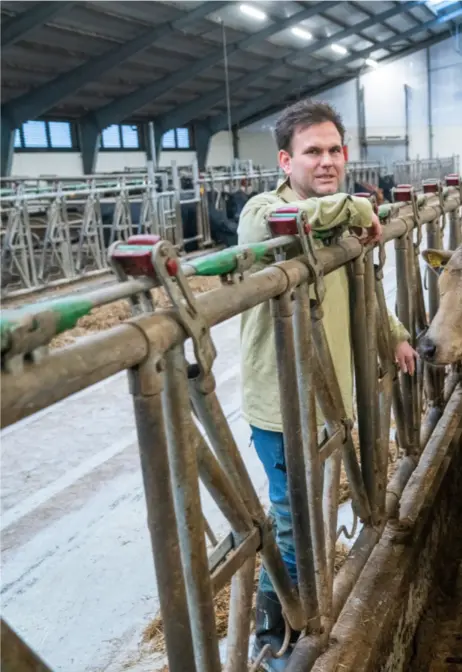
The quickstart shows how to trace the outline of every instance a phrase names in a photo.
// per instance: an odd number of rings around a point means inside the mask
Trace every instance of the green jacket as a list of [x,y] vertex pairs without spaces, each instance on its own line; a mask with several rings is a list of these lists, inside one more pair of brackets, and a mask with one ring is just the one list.
[[[248,423],[261,429],[282,432],[282,422],[277,374],[274,335],[269,303],[265,302],[245,312],[241,318],[242,411],[244,417]],[[313,229],[326,230],[348,220],[350,226],[371,227],[372,209],[369,200],[340,193],[320,198],[310,198],[301,202],[285,180],[275,191],[260,194],[250,199],[241,213],[238,230],[238,244],[258,242],[268,238],[266,216],[285,203],[291,203],[304,210]],[[323,303],[323,321],[330,350],[348,417],[353,418],[353,365],[350,338],[349,292],[346,267],[341,268],[325,276],[325,295]],[[403,325],[389,312],[391,331],[395,344],[410,337]],[[317,405],[317,426],[324,425],[321,411]],[[252,272],[263,269],[265,262],[260,262],[252,268]],[[316,247],[322,247],[322,241],[314,240]],[[272,263],[275,259],[268,257],[267,263]]]

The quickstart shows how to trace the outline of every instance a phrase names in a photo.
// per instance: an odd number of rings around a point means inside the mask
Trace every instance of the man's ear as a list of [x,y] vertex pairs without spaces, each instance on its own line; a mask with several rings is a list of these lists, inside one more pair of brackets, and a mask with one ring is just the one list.
[[278,159],[280,167],[282,168],[286,175],[291,175],[291,157],[289,153],[285,150],[280,149],[278,153]]
[[439,276],[455,252],[447,250],[432,249],[428,249],[421,252],[422,256],[425,262],[430,269]]

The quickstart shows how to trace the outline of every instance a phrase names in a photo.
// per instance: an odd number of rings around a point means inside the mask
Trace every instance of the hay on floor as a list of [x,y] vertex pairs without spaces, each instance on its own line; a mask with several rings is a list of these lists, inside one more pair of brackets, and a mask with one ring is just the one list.
[[[217,636],[221,639],[227,637],[231,585],[227,584],[214,598],[214,605]],[[165,642],[162,618],[160,612],[153,621],[148,625],[143,634],[142,641],[143,644],[149,644],[149,648],[152,653],[165,653]],[[336,552],[334,568],[335,575],[344,563],[349,553],[349,549],[345,544],[338,542],[336,546]],[[252,607],[251,630],[252,632],[255,626],[255,603],[258,584],[259,573],[261,565],[261,558],[257,554],[254,578],[254,590]]]

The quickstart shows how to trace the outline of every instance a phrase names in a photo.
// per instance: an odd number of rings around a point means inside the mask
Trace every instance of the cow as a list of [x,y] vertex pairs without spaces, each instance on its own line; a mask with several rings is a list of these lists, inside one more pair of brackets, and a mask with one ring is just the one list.
[[440,301],[438,310],[427,332],[421,339],[417,349],[422,358],[433,365],[450,365],[462,360],[462,244],[453,251],[430,249],[424,251],[422,255],[429,267],[439,275],[439,283]]

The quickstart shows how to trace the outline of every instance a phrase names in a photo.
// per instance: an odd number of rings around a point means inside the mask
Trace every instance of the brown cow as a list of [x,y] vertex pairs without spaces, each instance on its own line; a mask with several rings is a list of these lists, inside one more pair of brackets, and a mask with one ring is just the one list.
[[455,363],[462,360],[462,244],[454,251],[436,250],[430,249],[421,253],[432,271],[439,273],[439,283],[440,301],[439,308],[426,334],[422,339],[417,349],[420,355],[427,361],[436,365],[446,365]]

